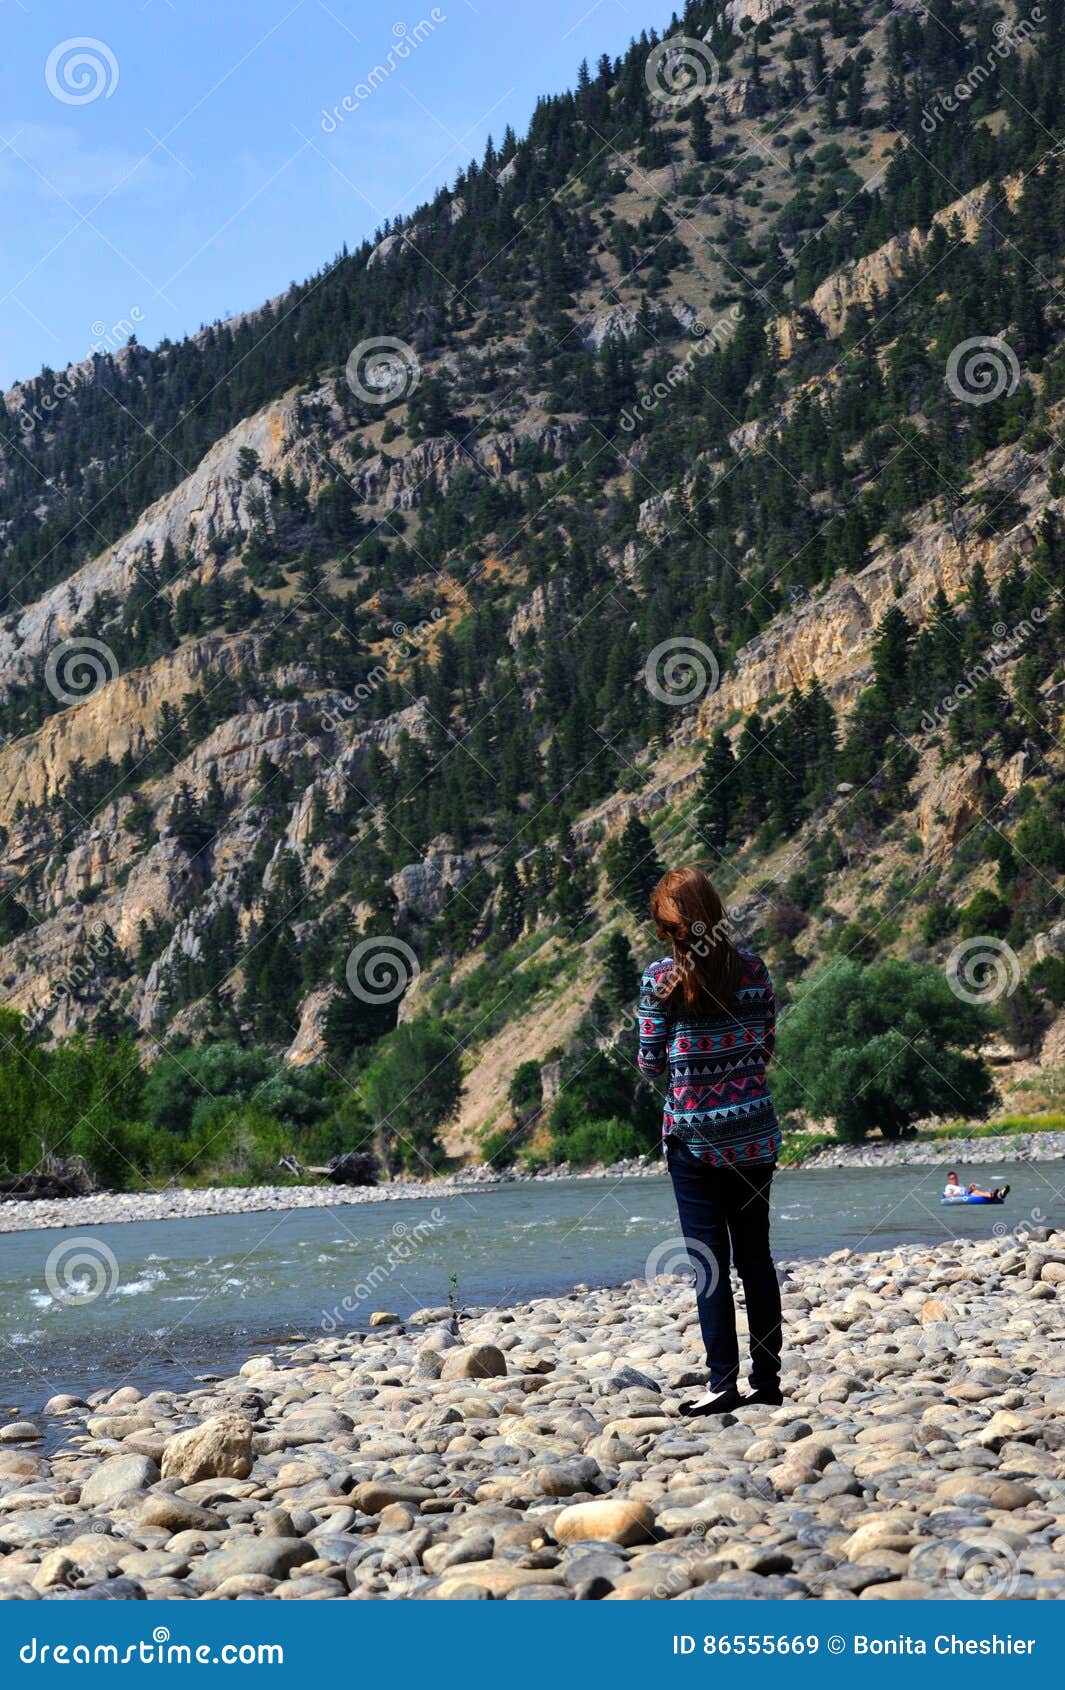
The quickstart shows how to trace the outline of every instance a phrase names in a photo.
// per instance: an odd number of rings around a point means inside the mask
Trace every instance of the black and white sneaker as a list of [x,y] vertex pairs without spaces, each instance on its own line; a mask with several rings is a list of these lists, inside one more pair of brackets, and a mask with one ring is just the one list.
[[716,1390],[709,1389],[699,1397],[681,1405],[681,1413],[688,1417],[711,1416],[733,1411],[742,1401],[738,1389],[733,1385]]

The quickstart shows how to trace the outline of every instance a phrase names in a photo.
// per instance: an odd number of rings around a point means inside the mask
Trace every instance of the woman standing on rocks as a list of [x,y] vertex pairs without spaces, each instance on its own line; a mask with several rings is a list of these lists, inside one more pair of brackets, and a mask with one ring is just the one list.
[[[707,1391],[683,1409],[693,1415],[724,1413],[745,1401],[780,1404],[781,1301],[769,1240],[769,1193],[781,1137],[765,1074],[774,1046],[775,1006],[772,982],[762,959],[733,945],[721,900],[709,877],[696,866],[668,871],[651,894],[650,909],[660,938],[670,942],[673,954],[649,965],[641,981],[638,1066],[648,1076],[670,1071],[661,1133],[685,1243],[695,1274],[697,1308],[710,1376]],[[743,1283],[750,1337],[752,1395],[743,1400],[738,1389],[739,1357],[730,1272],[730,1256]]]

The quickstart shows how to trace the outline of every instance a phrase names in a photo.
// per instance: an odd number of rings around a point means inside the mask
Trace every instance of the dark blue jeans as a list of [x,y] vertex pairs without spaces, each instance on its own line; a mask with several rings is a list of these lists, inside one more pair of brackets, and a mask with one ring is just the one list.
[[751,1348],[751,1387],[757,1390],[779,1385],[781,1342],[781,1299],[769,1241],[769,1196],[774,1165],[717,1168],[700,1161],[679,1139],[667,1138],[667,1161],[685,1242],[696,1277],[696,1301],[712,1389],[720,1389],[738,1384],[739,1358],[730,1269],[733,1260],[744,1290]]

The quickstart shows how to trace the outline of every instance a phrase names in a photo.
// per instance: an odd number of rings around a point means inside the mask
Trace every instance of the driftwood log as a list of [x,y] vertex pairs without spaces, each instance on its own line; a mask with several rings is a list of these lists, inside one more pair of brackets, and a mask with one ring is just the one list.
[[374,1186],[378,1181],[377,1163],[372,1153],[365,1151],[354,1151],[333,1156],[325,1166],[302,1166],[295,1156],[287,1155],[280,1158],[279,1165],[296,1175],[309,1174],[319,1176],[339,1185]]
[[72,1198],[84,1195],[91,1186],[87,1186],[83,1177],[77,1173],[33,1172],[15,1176],[7,1175],[0,1176],[0,1201]]

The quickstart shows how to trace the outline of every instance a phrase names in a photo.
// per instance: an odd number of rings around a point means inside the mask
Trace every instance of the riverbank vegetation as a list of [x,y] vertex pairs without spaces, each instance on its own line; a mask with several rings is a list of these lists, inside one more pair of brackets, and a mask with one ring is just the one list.
[[[428,1176],[455,1166],[443,1143],[462,1090],[462,1045],[447,1022],[422,1017],[401,1025],[348,1064],[287,1065],[268,1046],[227,1040],[172,1049],[149,1062],[131,1039],[78,1036],[45,1046],[11,1010],[0,1010],[0,1172],[16,1174],[38,1167],[45,1156],[81,1160],[96,1185],[115,1190],[172,1185],[213,1186],[286,1183],[296,1177],[280,1165],[283,1155],[315,1168],[343,1150],[369,1149],[384,1173]],[[1056,1091],[1048,1075],[1033,1109],[991,1112],[996,1100],[989,1070],[977,1047],[991,1025],[985,1010],[958,1001],[935,970],[892,961],[877,964],[831,963],[804,983],[783,1015],[773,1085],[786,1130],[782,1163],[794,1166],[827,1144],[914,1135],[947,1138],[1004,1136],[1065,1129],[1065,1112],[1037,1105]],[[511,1081],[508,1118],[482,1139],[483,1162],[528,1173],[563,1163],[579,1169],[650,1155],[658,1149],[661,1091],[637,1076],[632,1058],[632,1029],[601,1000],[551,1061],[519,1063]],[[922,1059],[922,1040],[935,1043],[935,1063]],[[957,1112],[964,1095],[969,1118]]]

